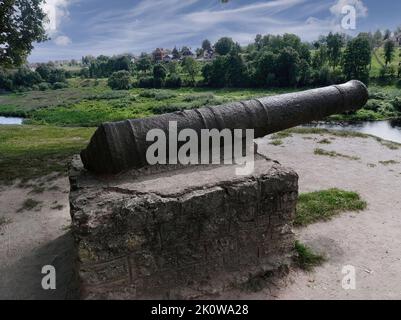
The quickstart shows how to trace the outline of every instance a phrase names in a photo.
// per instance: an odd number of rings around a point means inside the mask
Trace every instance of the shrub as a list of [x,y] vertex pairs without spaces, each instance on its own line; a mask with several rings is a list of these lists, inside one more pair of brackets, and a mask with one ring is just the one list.
[[397,112],[401,112],[401,97],[396,97],[392,102],[392,104],[394,108]]
[[125,70],[121,70],[113,73],[108,80],[108,85],[114,90],[126,90],[130,89],[131,85],[131,77],[129,72]]
[[139,79],[138,86],[140,88],[153,88],[154,84],[153,77],[143,77]]
[[51,89],[51,85],[50,84],[46,82],[43,82],[39,84],[39,90],[41,91],[45,91]]
[[53,84],[53,89],[57,90],[58,89],[63,89],[68,87],[68,84],[64,82],[57,82]]
[[378,110],[382,105],[382,101],[380,100],[374,99],[370,99],[365,106],[364,109],[369,110],[376,112],[378,111]]
[[170,88],[180,88],[182,85],[182,80],[180,76],[176,74],[170,74],[167,78],[165,82],[165,87]]
[[163,87],[165,82],[164,79],[160,78],[154,78],[153,81],[153,86],[154,88],[158,88],[159,89]]

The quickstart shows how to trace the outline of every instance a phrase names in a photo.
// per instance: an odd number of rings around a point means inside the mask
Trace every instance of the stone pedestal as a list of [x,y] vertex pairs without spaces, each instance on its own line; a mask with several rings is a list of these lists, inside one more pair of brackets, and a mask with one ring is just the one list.
[[74,159],[70,174],[71,190],[70,198],[73,233],[76,241],[78,260],[77,266],[81,281],[83,299],[193,298],[210,293],[216,293],[245,282],[250,278],[289,264],[293,252],[294,238],[291,230],[298,193],[298,175],[293,171],[261,157],[256,157],[254,174],[247,176],[236,176],[235,171],[236,166],[203,166],[150,168],[133,171],[120,176],[102,177],[92,175],[84,170],[78,157]]

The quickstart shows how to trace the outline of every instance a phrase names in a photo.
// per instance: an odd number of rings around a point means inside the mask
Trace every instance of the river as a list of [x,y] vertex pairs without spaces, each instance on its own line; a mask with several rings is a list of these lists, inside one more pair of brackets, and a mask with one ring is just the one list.
[[383,139],[399,143],[401,143],[401,118],[400,120],[380,121],[370,121],[354,123],[335,124],[327,123],[320,123],[308,125],[305,127],[314,127],[334,130],[349,131],[358,132],[373,135]]
[[[311,124],[303,127],[313,127],[329,129],[334,130],[351,131],[363,133],[373,135],[383,139],[399,143],[401,143],[401,118],[400,120],[380,121],[372,121],[353,123],[334,124],[321,122],[322,123]],[[4,117],[0,116],[0,125],[21,125],[24,119],[16,117]]]
[[6,117],[0,116],[0,125],[22,125],[24,119],[23,118],[15,117]]

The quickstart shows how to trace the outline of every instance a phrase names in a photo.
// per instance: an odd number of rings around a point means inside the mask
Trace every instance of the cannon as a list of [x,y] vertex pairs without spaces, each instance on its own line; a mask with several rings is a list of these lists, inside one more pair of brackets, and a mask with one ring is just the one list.
[[178,131],[187,128],[194,129],[198,134],[203,129],[233,130],[238,129],[253,129],[255,139],[277,132],[314,121],[322,120],[331,115],[357,110],[363,107],[368,99],[368,89],[361,81],[352,80],[344,84],[293,93],[267,97],[241,102],[236,102],[218,106],[205,107],[198,109],[188,110],[140,119],[103,123],[95,132],[86,149],[81,152],[81,159],[86,169],[97,174],[115,174],[132,169],[137,169],[147,166],[146,152],[152,142],[146,140],[147,133],[152,129],[161,129],[168,137],[169,122],[176,121]]

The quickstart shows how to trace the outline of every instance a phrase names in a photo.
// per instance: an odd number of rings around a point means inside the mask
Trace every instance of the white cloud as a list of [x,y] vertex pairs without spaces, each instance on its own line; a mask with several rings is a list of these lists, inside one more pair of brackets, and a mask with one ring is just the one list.
[[57,36],[54,40],[55,44],[59,46],[67,46],[71,44],[72,43],[71,39],[67,36]]
[[368,15],[368,9],[365,5],[362,0],[338,0],[336,4],[333,5],[330,9],[331,13],[336,16],[341,16],[343,15],[342,10],[345,6],[351,6],[355,7],[357,14],[358,17],[367,17]]
[[48,19],[47,30],[50,35],[56,34],[59,28],[62,21],[69,17],[68,5],[69,6],[73,0],[47,0],[42,6],[44,11],[47,15]]

